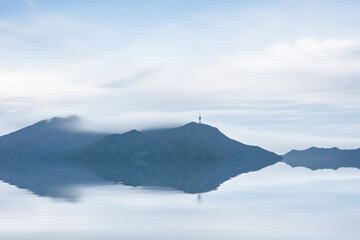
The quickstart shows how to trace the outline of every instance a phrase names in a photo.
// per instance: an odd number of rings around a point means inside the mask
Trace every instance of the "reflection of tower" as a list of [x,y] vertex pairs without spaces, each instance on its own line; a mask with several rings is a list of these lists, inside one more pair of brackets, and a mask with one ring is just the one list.
[[201,113],[199,108],[199,115],[198,120],[199,118],[199,124],[201,124]]

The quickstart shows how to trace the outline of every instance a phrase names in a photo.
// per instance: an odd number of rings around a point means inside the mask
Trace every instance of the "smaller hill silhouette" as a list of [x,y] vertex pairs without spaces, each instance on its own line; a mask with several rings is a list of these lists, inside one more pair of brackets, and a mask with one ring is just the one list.
[[309,168],[313,170],[322,169],[337,169],[341,167],[351,167],[360,168],[360,149],[352,150],[342,150],[335,147],[333,148],[319,148],[314,147],[301,151],[297,150],[293,150],[289,152],[283,156],[283,161],[293,167],[301,166]]

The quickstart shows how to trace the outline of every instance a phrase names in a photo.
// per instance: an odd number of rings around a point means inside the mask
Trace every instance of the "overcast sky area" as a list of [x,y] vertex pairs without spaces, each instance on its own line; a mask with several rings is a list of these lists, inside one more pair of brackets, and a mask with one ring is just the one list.
[[112,132],[121,132],[135,128],[140,130],[148,127],[175,126],[197,120],[198,109],[202,108],[203,122],[217,127],[228,136],[246,144],[257,145],[280,154],[293,149],[304,149],[311,146],[349,148],[360,148],[360,1],[305,1],[241,1],[219,0],[143,1],[39,0],[0,0],[0,135],[6,134],[40,120],[57,116],[79,115],[94,129]]

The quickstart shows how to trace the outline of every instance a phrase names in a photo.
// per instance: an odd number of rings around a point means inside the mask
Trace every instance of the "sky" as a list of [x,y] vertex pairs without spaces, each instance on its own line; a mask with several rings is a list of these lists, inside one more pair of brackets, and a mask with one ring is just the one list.
[[325,0],[252,1],[210,0],[154,1],[138,0],[127,1],[61,0],[0,0],[0,135],[6,134],[44,119],[59,116],[80,115],[88,127],[99,131],[116,132],[165,126],[178,126],[197,119],[199,107],[202,114],[203,122],[217,127],[229,137],[250,145],[257,145],[280,154],[295,149],[303,149],[313,146],[323,147],[360,148],[360,32],[360,2]]

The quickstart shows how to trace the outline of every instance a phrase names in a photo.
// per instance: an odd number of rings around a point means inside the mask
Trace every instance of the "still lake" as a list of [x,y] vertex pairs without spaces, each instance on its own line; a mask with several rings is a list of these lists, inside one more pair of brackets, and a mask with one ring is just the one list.
[[78,186],[63,190],[75,196],[71,199],[57,199],[37,196],[26,190],[20,189],[0,181],[0,239],[5,240],[61,240],[73,240],[152,239],[157,240],[182,239],[206,239],[281,240],[320,240],[339,240],[358,240],[360,236],[360,169],[344,168],[337,170],[322,170],[312,171],[302,167],[292,168],[282,162],[258,171],[240,175],[224,183],[216,191],[200,194],[186,194],[176,190],[124,186],[120,184],[100,186]]

